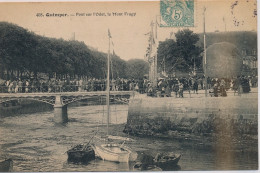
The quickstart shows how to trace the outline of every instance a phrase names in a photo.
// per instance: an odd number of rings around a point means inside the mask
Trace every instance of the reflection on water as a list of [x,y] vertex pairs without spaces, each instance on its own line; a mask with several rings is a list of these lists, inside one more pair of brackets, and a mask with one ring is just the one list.
[[[88,106],[68,107],[68,112],[69,122],[62,125],[55,124],[53,120],[54,116],[54,111],[26,114],[18,116],[11,116],[2,118],[0,130],[0,155],[1,159],[12,157],[14,161],[14,171],[133,171],[133,164],[107,162],[102,160],[97,159],[92,161],[87,165],[67,163],[67,156],[66,152],[70,147],[79,143],[88,142],[96,130],[101,134],[105,134],[106,127],[105,125],[106,119],[105,106],[100,105],[98,106]],[[160,139],[132,137],[136,141],[128,144],[132,148],[138,151],[156,152],[171,151],[182,154],[182,157],[179,163],[181,170],[203,170],[236,169],[257,169],[257,151],[250,152],[234,151],[219,151],[216,147],[205,145],[200,141],[172,140],[164,140]],[[122,135],[123,125],[114,125],[117,124],[122,124],[126,122],[128,109],[127,105],[111,105],[111,122],[114,124],[111,131],[118,135]]]

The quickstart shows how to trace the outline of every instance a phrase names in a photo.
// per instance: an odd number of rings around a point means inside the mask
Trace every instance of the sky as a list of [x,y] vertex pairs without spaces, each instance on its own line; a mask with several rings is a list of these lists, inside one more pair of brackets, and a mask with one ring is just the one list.
[[[58,38],[62,38],[66,40],[72,40],[75,32],[75,40],[82,41],[87,45],[104,52],[108,52],[108,28],[111,34],[114,45],[111,45],[111,49],[114,49],[115,53],[125,60],[138,58],[143,60],[148,46],[148,36],[146,35],[151,29],[150,22],[156,20],[160,23],[160,1],[143,1],[141,2],[53,2],[16,2],[8,3],[0,2],[0,21],[4,21],[16,24],[40,35],[48,37]],[[206,15],[205,19],[206,25],[206,32],[213,32],[217,30],[222,31],[257,31],[257,17],[253,17],[253,12],[256,8],[255,1],[249,0],[239,0],[232,13],[231,6],[237,0],[207,0],[209,1],[196,0],[194,14],[195,22],[195,26],[188,28],[197,33],[203,32],[203,8],[206,8]],[[175,33],[182,28],[178,27],[157,27],[158,42],[170,37],[171,32]],[[69,16],[63,17],[46,17],[47,13],[67,14]],[[111,13],[111,16],[94,16],[93,13]],[[113,16],[113,13],[123,13],[123,16]],[[80,16],[80,13],[91,14],[93,16]],[[234,19],[240,22],[239,27],[234,24]],[[42,13],[44,17],[37,17],[38,13]]]

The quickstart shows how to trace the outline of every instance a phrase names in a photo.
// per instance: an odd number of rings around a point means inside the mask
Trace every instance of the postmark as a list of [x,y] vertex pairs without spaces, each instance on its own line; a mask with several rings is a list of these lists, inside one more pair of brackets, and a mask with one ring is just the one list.
[[161,0],[160,3],[160,11],[161,19],[160,26],[163,27],[193,27],[194,25],[194,0]]

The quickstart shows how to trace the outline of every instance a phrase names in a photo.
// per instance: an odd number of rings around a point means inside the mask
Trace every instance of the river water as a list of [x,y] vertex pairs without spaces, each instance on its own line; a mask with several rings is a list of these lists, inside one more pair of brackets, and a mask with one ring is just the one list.
[[[106,132],[106,115],[104,114],[105,106],[100,105],[79,106],[68,107],[68,112],[69,122],[65,124],[55,124],[53,120],[54,115],[54,111],[16,115],[3,117],[0,121],[0,159],[11,158],[14,160],[14,171],[20,172],[52,171],[133,171],[133,164],[118,163],[108,162],[97,159],[92,161],[87,165],[68,163],[66,151],[72,146],[79,143],[88,142],[95,132],[98,131],[98,135],[104,135]],[[245,146],[250,150],[246,151],[220,151],[215,146],[205,145],[199,140],[195,141],[181,140],[170,140],[151,138],[130,137],[136,141],[126,144],[130,147],[138,151],[156,152],[167,151],[171,151],[182,154],[178,169],[183,170],[227,170],[258,169],[257,144],[252,151],[249,146]],[[111,119],[112,125],[110,131],[115,135],[125,135],[122,131],[127,120],[128,105],[111,105]],[[93,142],[99,139],[95,138]]]

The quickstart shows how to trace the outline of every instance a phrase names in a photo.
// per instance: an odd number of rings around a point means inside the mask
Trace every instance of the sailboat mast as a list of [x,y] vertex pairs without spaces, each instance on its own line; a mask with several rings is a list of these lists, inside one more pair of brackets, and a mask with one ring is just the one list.
[[108,69],[107,74],[107,96],[106,100],[107,108],[107,135],[109,135],[109,125],[110,121],[109,123],[110,117],[110,104],[109,106],[110,100],[110,40],[111,36],[110,35],[110,31],[108,37],[109,44],[107,62],[107,71]]

